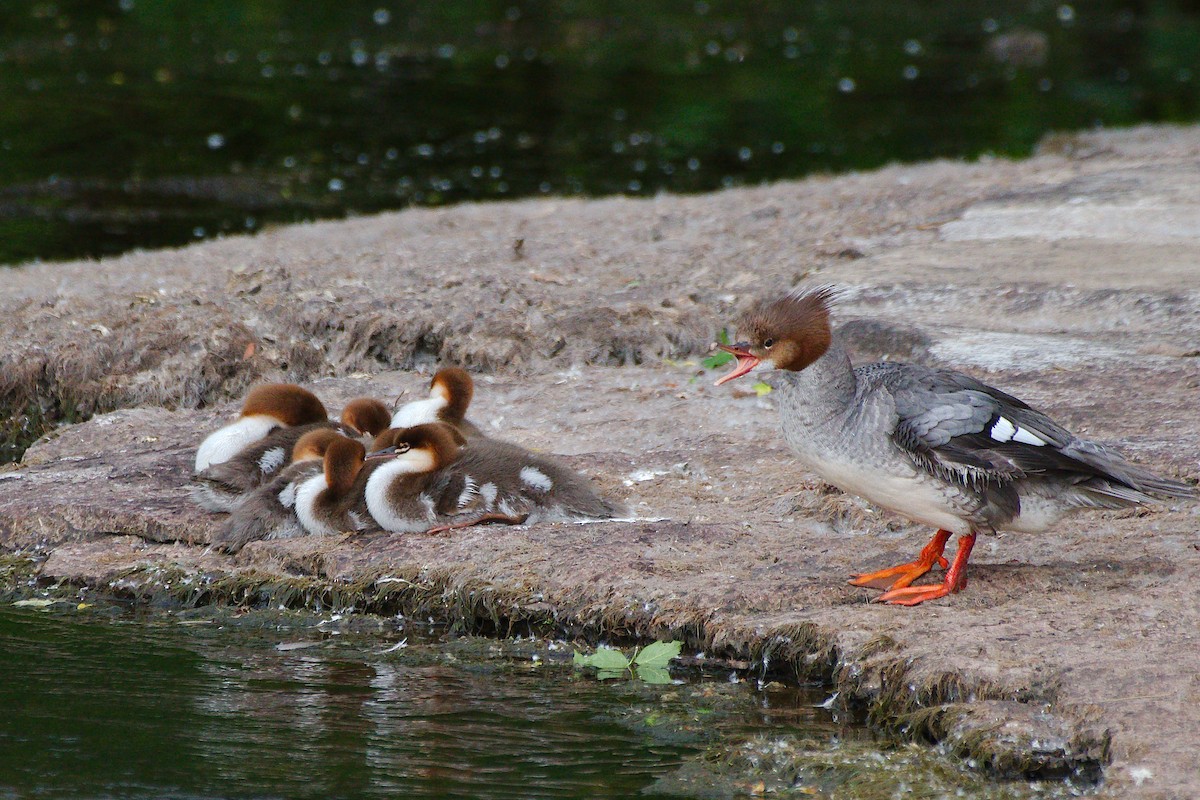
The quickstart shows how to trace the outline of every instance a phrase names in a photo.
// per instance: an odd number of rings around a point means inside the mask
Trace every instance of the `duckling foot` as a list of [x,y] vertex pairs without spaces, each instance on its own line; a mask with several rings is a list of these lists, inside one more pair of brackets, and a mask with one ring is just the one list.
[[[938,530],[934,537],[921,551],[917,560],[882,570],[853,576],[848,582],[856,586],[895,590],[910,586],[914,581],[930,571],[935,564],[946,570],[949,562],[942,554],[951,533],[945,530]],[[889,580],[898,576],[895,581]]]
[[914,606],[926,601],[943,597],[960,591],[967,586],[966,567],[976,536],[974,533],[960,537],[957,551],[954,560],[946,574],[944,581],[939,585],[914,587],[910,586],[891,589],[878,597],[875,602],[907,606]]
[[471,520],[457,523],[436,526],[427,530],[425,534],[434,535],[440,534],[454,530],[482,524],[491,523],[518,525],[525,523],[530,514],[507,515],[496,512],[491,512]]

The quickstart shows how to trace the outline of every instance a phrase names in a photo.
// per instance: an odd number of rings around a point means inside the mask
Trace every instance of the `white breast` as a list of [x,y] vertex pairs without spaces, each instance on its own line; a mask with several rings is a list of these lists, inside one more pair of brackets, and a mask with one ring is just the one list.
[[426,472],[433,468],[434,464],[431,454],[417,449],[404,454],[376,468],[369,477],[365,489],[365,498],[368,510],[375,522],[385,530],[393,532],[417,532],[426,530],[435,519],[432,508],[426,508],[426,518],[402,515],[389,501],[389,491],[393,482],[407,475]]
[[315,505],[317,496],[328,487],[324,474],[320,474],[306,480],[297,487],[295,497],[295,511],[302,525],[308,533],[316,535],[336,535],[338,531],[318,517],[315,512]]
[[246,447],[262,439],[276,427],[280,427],[280,422],[271,416],[263,415],[252,415],[244,417],[212,433],[201,444],[196,453],[195,470],[198,472],[213,464],[226,462]]
[[391,420],[390,427],[395,428],[404,428],[438,421],[438,412],[447,406],[447,400],[443,397],[436,396],[423,400],[410,402],[396,411]]
[[861,466],[827,461],[809,465],[811,469],[826,481],[846,492],[860,496],[877,505],[915,521],[962,535],[970,532],[970,525],[956,514],[947,494],[933,480],[920,480],[915,471],[898,474],[880,471],[864,471]]

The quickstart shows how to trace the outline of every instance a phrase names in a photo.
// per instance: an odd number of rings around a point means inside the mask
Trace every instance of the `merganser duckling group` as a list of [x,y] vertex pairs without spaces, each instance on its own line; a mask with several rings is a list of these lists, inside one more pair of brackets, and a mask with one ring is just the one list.
[[434,375],[428,398],[408,403],[392,414],[381,401],[362,397],[347,404],[338,422],[330,420],[320,399],[303,388],[288,384],[267,384],[249,392],[238,420],[214,432],[199,446],[192,496],[205,509],[230,513],[213,544],[231,553],[258,539],[380,530],[401,533],[442,532],[489,522],[516,524],[539,521],[602,520],[625,515],[624,508],[597,495],[583,476],[546,457],[486,436],[465,417],[475,388],[466,371],[449,367]]
[[[853,585],[888,589],[877,601],[910,606],[960,591],[967,585],[966,565],[978,534],[1001,531],[1042,532],[1066,515],[1082,509],[1127,507],[1160,498],[1193,498],[1197,489],[1138,468],[1104,445],[1078,438],[1021,400],[958,372],[890,362],[853,367],[844,347],[832,333],[829,316],[835,293],[823,287],[803,289],[751,308],[736,325],[742,342],[719,347],[737,358],[736,368],[716,382],[722,384],[756,370],[774,370],[782,434],[803,465],[831,485],[938,530],[914,562],[853,577]],[[936,565],[947,570],[943,582],[929,586],[910,585]],[[949,564],[942,554],[950,535],[959,535],[956,557]]]
[[[717,381],[718,386],[756,370],[774,370],[783,437],[806,468],[837,488],[937,530],[933,538],[912,562],[852,577],[852,585],[884,589],[877,601],[910,606],[961,591],[967,585],[967,563],[978,534],[1002,531],[1042,532],[1069,514],[1083,509],[1128,507],[1161,498],[1194,498],[1196,488],[1135,466],[1104,445],[1081,439],[1017,398],[959,372],[891,362],[854,366],[830,324],[833,290],[805,287],[750,308],[737,324],[744,341],[719,347],[737,358],[736,368]],[[586,478],[550,459],[486,436],[465,417],[475,389],[467,372],[449,367],[433,376],[429,396],[391,411],[370,397],[351,401],[334,422],[314,394],[291,384],[265,384],[249,392],[238,420],[206,437],[197,452],[193,495],[203,508],[230,513],[214,544],[230,553],[257,539],[379,530],[397,533],[439,533],[478,524],[611,519],[627,515],[625,508],[594,493]],[[912,586],[936,566],[946,571],[940,584]],[[951,535],[960,537],[953,563],[942,555]]]

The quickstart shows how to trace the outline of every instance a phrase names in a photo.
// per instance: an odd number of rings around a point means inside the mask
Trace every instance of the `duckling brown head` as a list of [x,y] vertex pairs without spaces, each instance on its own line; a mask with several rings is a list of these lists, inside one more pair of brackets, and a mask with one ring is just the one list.
[[472,379],[466,371],[456,366],[437,371],[431,382],[429,396],[425,399],[409,402],[397,409],[391,420],[391,428],[404,428],[439,421],[458,426],[471,426],[465,420],[466,413],[473,398],[474,386]]
[[411,448],[413,435],[430,435],[421,430],[416,434],[410,433],[418,429],[433,428],[443,429],[442,434],[449,437],[458,448],[465,446],[468,441],[464,435],[457,427],[444,423],[437,422],[409,427],[395,428],[390,428],[377,436],[372,443],[370,450],[373,453],[403,445],[398,449],[402,451]]
[[332,428],[321,428],[306,433],[293,445],[292,458],[293,463],[309,461],[323,461],[326,451],[334,440],[346,438]]
[[365,462],[366,451],[362,443],[345,437],[340,437],[328,444],[324,459],[324,473],[328,495],[339,498],[346,496],[351,490],[355,481]]
[[294,384],[274,384],[259,384],[252,388],[245,398],[241,413],[241,417],[264,416],[272,417],[284,425],[292,427],[317,422],[325,422],[328,418],[328,414],[322,402],[311,392]]
[[446,404],[438,413],[438,420],[455,425],[461,424],[465,420],[466,413],[473,398],[474,388],[473,380],[464,369],[457,367],[449,367],[438,371],[431,380],[430,397],[441,396]]
[[348,402],[341,413],[341,422],[358,432],[362,434],[368,434],[373,437],[378,435],[389,428],[391,420],[391,413],[385,404],[377,399],[364,397],[354,399]]
[[439,422],[422,424],[407,428],[392,428],[377,437],[372,446],[372,454],[393,452],[397,460],[408,465],[407,472],[421,472],[434,471],[456,460],[466,440],[454,426]]

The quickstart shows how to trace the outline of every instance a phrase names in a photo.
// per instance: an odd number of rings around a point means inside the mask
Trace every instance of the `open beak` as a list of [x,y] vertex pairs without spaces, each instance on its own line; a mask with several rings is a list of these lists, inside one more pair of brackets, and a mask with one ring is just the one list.
[[735,369],[718,379],[714,385],[720,385],[747,374],[761,363],[761,359],[750,353],[748,343],[738,343],[731,345],[719,344],[718,349],[736,356],[737,362]]

